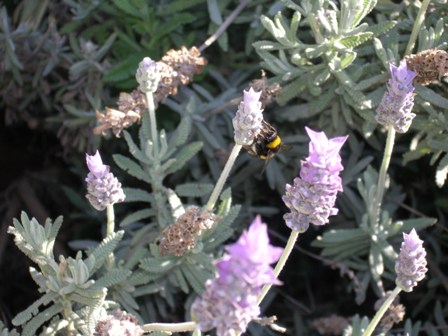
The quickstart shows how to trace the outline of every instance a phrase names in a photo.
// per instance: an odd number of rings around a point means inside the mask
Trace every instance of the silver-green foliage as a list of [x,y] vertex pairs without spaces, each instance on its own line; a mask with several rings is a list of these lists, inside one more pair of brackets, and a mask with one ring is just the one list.
[[[158,131],[158,145],[153,143],[147,114],[144,115],[138,135],[138,144],[127,131],[123,133],[132,158],[121,155],[114,155],[114,159],[118,166],[143,183],[141,188],[125,188],[126,202],[137,202],[141,205],[139,209],[123,218],[120,225],[129,231],[131,238],[124,241],[123,245],[127,258],[123,260],[125,268],[132,270],[132,275],[127,281],[127,286],[134,288],[130,292],[116,288],[115,297],[126,310],[138,316],[144,315],[146,319],[154,318],[155,311],[167,316],[169,310],[176,307],[176,296],[182,292],[188,295],[193,289],[196,294],[202,293],[205,281],[214,275],[213,257],[221,248],[221,244],[234,233],[230,226],[238,214],[240,207],[232,204],[230,189],[221,195],[221,202],[215,214],[219,219],[212,228],[197,238],[196,247],[182,256],[161,255],[157,243],[163,229],[174,222],[183,213],[188,205],[184,205],[180,197],[197,198],[202,199],[210,194],[213,185],[205,182],[190,182],[177,185],[174,190],[164,185],[165,178],[183,169],[202,148],[204,143],[198,141],[188,142],[195,116],[194,105],[190,104],[188,109],[181,112],[181,120],[177,128],[167,135],[164,130]],[[140,311],[136,299],[144,300],[145,311]]]
[[372,121],[372,116],[369,112],[376,103],[370,95],[372,87],[385,81],[384,75],[371,76],[372,72],[380,75],[382,66],[374,63],[366,65],[366,60],[359,61],[358,49],[375,37],[391,29],[397,22],[391,21],[375,24],[360,23],[376,6],[376,0],[356,1],[344,0],[340,2],[340,8],[332,0],[301,1],[299,5],[290,0],[281,2],[293,11],[292,17],[288,19],[279,11],[273,19],[263,16],[261,20],[264,26],[272,35],[276,41],[259,41],[253,44],[263,61],[262,66],[274,73],[276,79],[285,84],[277,99],[282,106],[294,98],[298,98],[303,102],[288,107],[287,110],[296,109],[295,113],[288,114],[288,119],[292,121],[321,114],[332,118],[330,123],[321,118],[319,122],[321,126],[344,131],[347,124],[362,129],[366,133],[370,133],[372,128],[367,125]]
[[[371,282],[380,297],[384,291],[382,277],[394,280],[394,268],[397,254],[390,242],[402,240],[402,233],[408,233],[413,228],[420,230],[435,224],[436,220],[431,218],[424,218],[401,220],[393,220],[387,206],[381,214],[379,223],[373,224],[370,218],[372,207],[377,190],[378,173],[369,166],[357,183],[364,207],[358,228],[328,230],[312,244],[322,249],[322,255],[338,262],[342,261],[358,273],[360,278],[367,276],[367,283]],[[366,285],[358,289],[356,300],[360,303],[364,301]],[[393,212],[396,208],[389,209]]]
[[117,269],[106,272],[99,272],[109,261],[109,257],[123,237],[123,230],[107,236],[96,248],[88,252],[88,258],[82,259],[82,253],[78,252],[75,258],[59,256],[57,261],[53,254],[53,248],[56,236],[62,224],[62,217],[58,217],[53,223],[49,218],[42,227],[35,218],[30,219],[23,211],[20,220],[14,219],[13,223],[8,232],[14,235],[14,240],[17,247],[33,261],[37,264],[38,268],[30,267],[30,274],[38,286],[38,291],[43,295],[25,310],[17,315],[12,321],[14,325],[23,327],[22,336],[35,336],[38,329],[44,324],[54,332],[65,328],[70,324],[82,335],[91,335],[99,318],[105,313],[105,309],[116,304],[106,301],[107,288],[125,281],[131,273],[127,270]]
[[15,329],[11,330],[11,331],[4,327],[3,321],[2,323],[0,320],[0,336],[20,336],[20,335]]
[[[356,1],[350,0],[335,1],[329,0],[307,1],[282,0],[283,5],[294,12],[289,19],[279,11],[273,19],[264,16],[260,19],[267,30],[276,41],[263,40],[253,44],[263,61],[262,66],[272,72],[276,80],[286,84],[276,100],[282,105],[294,99],[292,104],[284,107],[279,118],[290,121],[297,121],[304,118],[317,117],[319,128],[332,129],[340,133],[346,132],[347,126],[359,130],[367,138],[374,138],[372,134],[377,125],[373,120],[375,107],[380,103],[388,76],[384,71],[388,69],[390,64],[398,64],[409,39],[405,32],[409,33],[413,23],[412,18],[397,15],[404,8],[398,4],[391,4],[376,6],[377,0]],[[418,115],[411,127],[417,133],[405,158],[406,162],[416,159],[428,154],[432,154],[431,164],[437,164],[436,182],[439,187],[445,183],[448,169],[447,149],[445,145],[447,129],[446,125],[448,101],[441,85],[425,87],[417,85],[414,112]],[[448,17],[436,15],[447,8],[446,3],[436,2],[434,13],[427,13],[424,27],[419,32],[417,49],[413,53],[433,48],[446,48],[447,42],[446,31],[448,24]],[[372,16],[365,16],[375,9],[377,23],[373,23]]]

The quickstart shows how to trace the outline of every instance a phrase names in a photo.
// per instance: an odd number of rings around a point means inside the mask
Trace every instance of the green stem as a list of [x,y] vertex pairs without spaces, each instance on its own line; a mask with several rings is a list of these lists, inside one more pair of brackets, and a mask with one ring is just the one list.
[[379,174],[376,196],[375,196],[371,212],[370,211],[371,226],[376,228],[379,218],[381,205],[384,194],[387,172],[391,157],[394,145],[395,135],[396,132],[392,126],[388,126],[388,130],[386,143],[384,151],[383,159]]
[[228,159],[222,172],[216,184],[208,202],[206,208],[208,211],[212,211],[219,196],[223,188],[224,184],[228,177],[231,169],[232,168],[239,153],[242,147],[241,145],[235,144]]
[[363,336],[370,336],[373,332],[386,311],[397,295],[400,293],[401,289],[397,286],[387,299],[384,302],[380,308],[377,312],[372,320],[363,334]]
[[65,328],[66,333],[68,336],[72,336],[74,333],[75,329],[74,322],[72,318],[73,314],[72,305],[70,299],[68,298],[64,295],[62,295],[63,303],[63,307],[64,317],[65,319],[68,323],[66,327]]
[[107,219],[106,236],[108,236],[114,233],[115,227],[115,218],[113,205],[108,205],[107,208]]
[[410,54],[413,48],[415,43],[422,24],[423,24],[425,18],[425,14],[428,6],[430,2],[430,0],[423,0],[421,7],[417,15],[408,43],[404,55],[406,55]]
[[[107,218],[106,233],[106,237],[110,236],[111,235],[115,232],[115,220],[114,209],[113,205],[108,205],[106,209],[107,209]],[[108,257],[106,263],[106,268],[110,270],[114,266],[115,262],[115,257],[113,252],[111,252]]]
[[[298,236],[299,232],[295,230],[292,230],[290,236],[283,252],[274,270],[275,277],[278,278],[278,277],[293,249]],[[264,298],[271,287],[273,285],[269,284],[268,284],[263,287],[262,291],[259,295],[257,301],[259,305]]]
[[190,322],[178,323],[151,323],[143,325],[143,330],[146,332],[162,331],[171,332],[182,332],[193,331],[196,329],[197,325],[195,322],[191,321]]
[[158,161],[159,157],[159,146],[158,139],[157,126],[155,114],[155,107],[154,103],[153,94],[152,92],[146,92],[146,97],[148,110],[149,114],[151,131],[151,136],[154,148],[154,156],[157,161]]

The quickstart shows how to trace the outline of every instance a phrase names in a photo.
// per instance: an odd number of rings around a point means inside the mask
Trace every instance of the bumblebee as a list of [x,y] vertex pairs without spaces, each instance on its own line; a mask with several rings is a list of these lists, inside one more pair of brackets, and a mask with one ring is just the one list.
[[253,144],[249,146],[245,145],[243,147],[250,155],[259,157],[261,159],[266,161],[262,172],[263,172],[270,159],[274,157],[277,153],[286,151],[291,149],[291,146],[283,144],[281,139],[274,127],[263,119],[261,129],[255,137]]

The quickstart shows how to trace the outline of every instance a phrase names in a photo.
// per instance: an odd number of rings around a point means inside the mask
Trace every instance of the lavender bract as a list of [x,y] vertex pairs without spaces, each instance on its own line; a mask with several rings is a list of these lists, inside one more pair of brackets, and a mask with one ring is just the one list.
[[85,180],[87,183],[87,193],[86,197],[94,208],[100,211],[104,210],[107,206],[124,201],[125,197],[121,184],[118,180],[110,171],[110,167],[103,164],[101,157],[98,151],[93,155],[86,155],[86,160],[89,172]]
[[419,239],[419,238],[414,228],[409,234],[403,233],[403,243],[402,243],[399,255],[396,261],[395,268],[397,274],[396,283],[400,288],[409,293],[417,284],[420,281],[424,278],[427,271],[426,252],[423,246],[423,241]]
[[323,225],[329,222],[328,217],[337,214],[338,209],[334,208],[337,192],[342,190],[341,178],[339,177],[339,173],[343,168],[339,151],[346,140],[348,136],[333,138],[329,140],[323,132],[315,132],[307,127],[306,130],[311,140],[309,144],[309,156],[306,160],[301,162],[302,166],[300,176],[294,179],[293,185],[286,184],[286,193],[282,199],[291,212],[284,215],[284,219],[288,227],[302,233],[308,229],[310,223],[317,225]]
[[207,281],[204,293],[194,301],[191,310],[192,316],[202,331],[206,331],[216,328],[218,336],[228,336],[238,334],[245,331],[249,322],[258,316],[260,312],[257,302],[257,298],[264,284],[279,284],[270,265],[279,259],[283,249],[270,245],[267,233],[267,226],[261,222],[261,218],[257,216],[247,231],[243,233],[239,240],[226,248],[227,254],[216,263],[217,277]]
[[153,94],[157,90],[161,75],[159,71],[157,63],[150,58],[146,56],[139,64],[136,73],[136,79],[139,84],[139,89],[144,93],[152,92]]
[[254,140],[261,128],[263,118],[261,104],[260,100],[261,92],[256,92],[251,88],[244,91],[244,99],[240,104],[236,113],[236,115],[233,119],[234,133],[235,144],[251,146]]
[[414,103],[414,89],[412,82],[416,75],[416,73],[407,69],[406,60],[401,60],[399,67],[390,64],[391,77],[388,82],[388,87],[383,97],[381,102],[376,111],[376,121],[384,126],[391,126],[399,133],[405,133],[409,128],[415,115],[414,113],[411,113]]

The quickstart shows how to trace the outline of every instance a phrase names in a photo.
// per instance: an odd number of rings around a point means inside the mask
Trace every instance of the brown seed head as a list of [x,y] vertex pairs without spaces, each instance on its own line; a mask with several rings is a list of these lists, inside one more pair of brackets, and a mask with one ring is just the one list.
[[442,77],[448,75],[448,54],[445,50],[429,49],[415,54],[409,55],[405,57],[407,64],[408,69],[413,71],[417,73],[417,75],[414,79],[414,83],[417,83],[423,85],[427,85],[434,82],[440,81]]
[[204,230],[210,229],[214,222],[214,217],[212,213],[205,211],[201,213],[199,208],[196,206],[191,206],[186,209],[185,213],[178,218],[175,223],[167,227],[163,230],[159,239],[159,250],[162,255],[170,255],[181,256],[195,247],[196,238],[202,234]]

